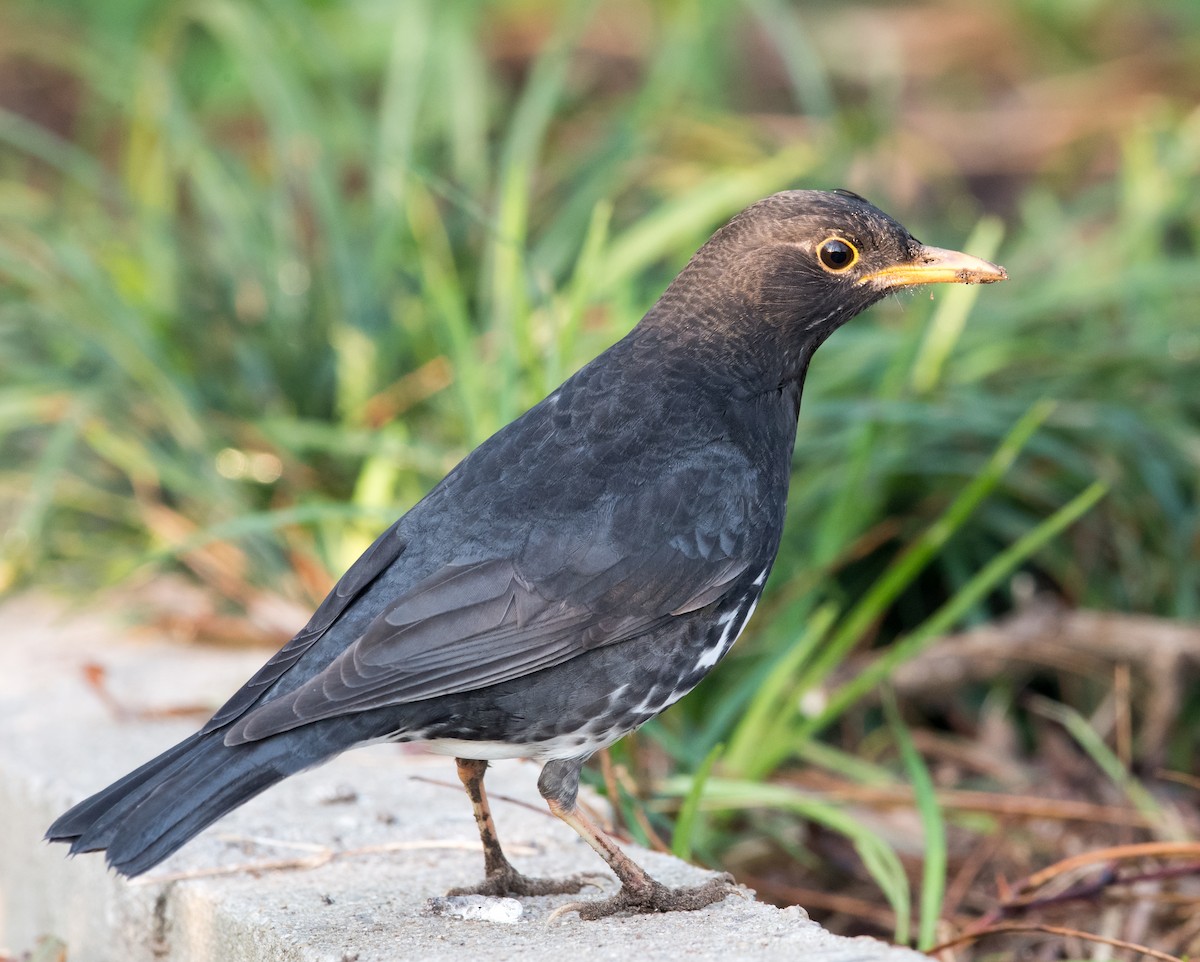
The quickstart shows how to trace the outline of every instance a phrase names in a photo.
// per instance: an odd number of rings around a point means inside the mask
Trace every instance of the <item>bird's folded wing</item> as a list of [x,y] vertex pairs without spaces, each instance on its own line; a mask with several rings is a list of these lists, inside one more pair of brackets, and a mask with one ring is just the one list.
[[637,557],[619,556],[597,571],[595,564],[557,572],[542,585],[531,584],[510,559],[444,566],[391,605],[371,624],[370,628],[323,670],[294,691],[263,703],[232,728],[225,739],[230,744],[256,740],[318,720],[487,687],[562,663],[588,650],[635,638],[682,614],[719,600],[746,569],[746,561],[717,555],[709,559],[687,557],[666,545]]
[[397,532],[398,523],[388,528],[341,577],[304,627],[216,712],[205,726],[203,732],[212,731],[223,726],[244,713],[262,696],[266,689],[286,673],[312,646],[357,597],[403,554],[404,543]]

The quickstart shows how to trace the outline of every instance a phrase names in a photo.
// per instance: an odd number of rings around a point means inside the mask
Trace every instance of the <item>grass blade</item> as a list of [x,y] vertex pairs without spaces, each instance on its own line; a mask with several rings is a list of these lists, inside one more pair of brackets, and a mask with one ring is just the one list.
[[1162,838],[1175,841],[1186,841],[1190,838],[1176,818],[1170,817],[1149,791],[1134,777],[1083,715],[1069,706],[1035,694],[1027,700],[1031,710],[1062,725],[1102,772],[1123,791],[1133,805],[1156,826],[1156,833]]
[[[931,318],[912,369],[911,381],[913,389],[918,395],[928,394],[940,382],[946,362],[964,330],[967,318],[980,293],[980,287],[973,285],[953,285],[943,292],[936,311]],[[987,260],[992,260],[1003,238],[1004,226],[998,218],[990,217],[980,221],[968,239],[963,249]]]
[[937,930],[945,891],[948,854],[944,819],[929,772],[900,716],[893,694],[889,690],[883,699],[888,721],[914,792],[915,801],[924,834],[924,857],[919,898],[919,912],[917,946],[922,952],[937,944]]
[[1013,427],[984,467],[959,494],[939,519],[924,532],[890,567],[848,614],[830,642],[806,669],[798,684],[801,689],[812,687],[839,663],[902,591],[930,561],[980,504],[995,488],[1033,435],[1054,410],[1054,403],[1043,400],[1033,405]]
[[799,725],[796,737],[810,737],[830,724],[849,707],[885,680],[895,666],[913,657],[951,628],[968,611],[1020,565],[1094,506],[1109,490],[1104,482],[1095,482],[1038,526],[994,558],[917,630],[893,643],[880,657],[848,683],[833,693],[822,711]]
[[[867,870],[886,898],[896,917],[896,941],[903,943],[908,941],[911,894],[903,864],[894,849],[879,835],[857,822],[838,805],[824,802],[819,798],[789,786],[751,781],[709,777],[699,806],[706,811],[732,812],[759,809],[772,809],[791,812],[811,820],[843,835],[851,842]],[[666,780],[659,793],[668,798],[684,798],[692,791],[692,780],[678,777]]]
[[724,761],[724,768],[733,774],[752,778],[761,776],[772,767],[773,758],[763,758],[762,747],[788,741],[779,730],[789,717],[786,705],[793,691],[793,681],[797,670],[825,640],[839,613],[834,605],[825,605],[813,614],[800,638],[789,648],[785,649],[758,687],[729,738],[729,748]]
[[696,827],[705,786],[715,763],[725,747],[719,743],[708,754],[702,763],[692,776],[692,784],[684,798],[676,819],[672,841],[672,852],[678,857],[686,861],[691,861]]

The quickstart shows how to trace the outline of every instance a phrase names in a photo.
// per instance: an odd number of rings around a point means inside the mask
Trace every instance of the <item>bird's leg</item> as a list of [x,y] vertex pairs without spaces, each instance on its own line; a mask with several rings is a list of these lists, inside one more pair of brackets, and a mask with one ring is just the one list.
[[583,920],[594,920],[614,915],[696,910],[725,898],[731,894],[742,894],[731,876],[725,873],[698,886],[670,888],[658,882],[621,850],[603,830],[592,822],[576,805],[580,761],[550,761],[544,769],[538,786],[552,813],[574,829],[606,862],[621,882],[621,890],[610,898],[588,902],[576,902],[556,908],[549,921],[575,910]]
[[526,877],[515,869],[504,854],[499,842],[483,782],[488,764],[487,760],[456,759],[458,775],[471,800],[484,852],[485,864],[485,881],[478,886],[452,889],[446,894],[453,896],[474,894],[492,896],[528,896],[577,893],[589,881],[581,876],[558,880]]
[[484,852],[486,877],[500,876],[513,872],[512,867],[504,854],[498,839],[484,785],[484,776],[489,763],[485,760],[456,759],[458,775],[471,801]]

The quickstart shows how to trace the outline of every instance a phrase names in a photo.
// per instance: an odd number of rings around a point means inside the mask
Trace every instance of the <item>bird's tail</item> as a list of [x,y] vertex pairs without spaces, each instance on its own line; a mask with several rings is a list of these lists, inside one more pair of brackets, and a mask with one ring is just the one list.
[[319,739],[284,735],[236,746],[225,746],[222,731],[195,734],[98,793],[81,802],[58,818],[45,834],[48,841],[70,842],[72,854],[105,849],[108,864],[124,876],[136,876],[160,862],[213,822],[285,777],[324,761],[345,746],[328,746]]

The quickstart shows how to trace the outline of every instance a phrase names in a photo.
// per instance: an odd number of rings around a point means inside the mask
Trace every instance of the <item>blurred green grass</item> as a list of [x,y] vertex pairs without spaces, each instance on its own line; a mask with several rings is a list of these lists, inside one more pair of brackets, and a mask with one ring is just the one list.
[[[17,1],[0,10],[0,412],[1,586],[48,585],[77,594],[151,572],[185,568],[235,605],[257,590],[308,601],[467,451],[626,331],[710,231],[746,204],[779,188],[848,186],[870,196],[928,242],[997,257],[1013,279],[1000,287],[897,298],[839,332],[819,354],[805,391],[785,543],[759,614],[726,666],[647,733],[675,765],[763,777],[801,757],[818,724],[808,704],[844,652],[974,621],[1005,611],[1014,569],[1078,605],[1200,617],[1200,122],[1200,8],[1185,0],[1155,0],[1134,12],[1115,2],[822,7],[766,0],[604,4],[145,0],[123,4]],[[687,848],[714,862],[731,840],[717,822],[703,826],[690,803]],[[777,725],[771,737],[737,725],[746,709]],[[905,904],[891,862],[879,855],[893,906]],[[1186,768],[1198,749],[1188,738],[1174,760]]]

